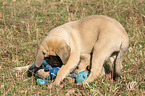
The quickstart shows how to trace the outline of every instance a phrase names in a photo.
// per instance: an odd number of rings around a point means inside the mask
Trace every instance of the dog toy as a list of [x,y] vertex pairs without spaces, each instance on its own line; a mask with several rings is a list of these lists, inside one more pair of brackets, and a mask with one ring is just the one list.
[[82,82],[88,78],[88,72],[87,71],[83,71],[77,74],[78,75],[74,74],[69,74],[69,77],[75,77],[77,83],[81,83]]
[[[58,71],[60,68],[61,67],[52,67],[45,61],[47,60],[43,60],[42,65],[42,69],[44,69],[44,71],[50,71],[50,74],[47,79],[55,79]],[[84,71],[80,72],[80,73],[76,75],[77,74],[69,74],[69,77],[74,77],[75,78],[77,83],[81,83],[82,82],[88,78],[88,72],[87,71]],[[51,82],[46,82],[44,79],[40,78],[38,78],[37,80],[37,84],[38,83],[43,85],[44,84],[48,84]]]

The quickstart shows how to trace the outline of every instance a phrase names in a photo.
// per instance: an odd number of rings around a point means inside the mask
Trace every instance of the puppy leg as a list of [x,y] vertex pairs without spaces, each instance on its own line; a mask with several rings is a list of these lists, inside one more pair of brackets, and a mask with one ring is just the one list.
[[69,76],[69,73],[75,69],[78,64],[80,60],[80,54],[77,54],[80,52],[73,52],[75,53],[71,53],[70,57],[66,64],[62,66],[58,72],[55,80],[53,84],[57,86],[61,84],[60,83],[68,74]]
[[109,74],[109,73],[113,72],[114,60],[115,62],[116,55],[111,55],[113,56],[109,57],[105,63],[104,67],[105,69],[105,73]]
[[122,49],[120,51],[116,56],[115,60],[114,61],[113,74],[113,80],[117,80],[119,76],[120,79],[121,78],[121,74],[122,64],[123,56],[126,52],[126,50]]
[[21,67],[16,67],[12,69],[15,71],[19,71],[20,72],[28,70],[29,68],[29,67],[33,64]]
[[[23,67],[15,67],[15,68],[13,68],[13,71],[19,71],[19,72],[22,72],[27,70],[27,75],[28,77],[31,77],[33,74],[36,74],[37,71],[42,68],[38,68],[35,66],[35,63],[26,66],[23,66]],[[43,72],[42,71],[38,72],[42,74]],[[42,72],[42,73],[41,72]],[[45,75],[45,74],[44,74]]]
[[101,76],[102,76],[106,74],[108,74],[109,78],[113,78],[113,73],[112,75],[113,71],[113,67],[115,66],[113,66],[115,58],[116,58],[116,55],[113,55],[107,59],[103,66],[104,71],[104,73],[102,69]]
[[83,54],[82,56],[81,54],[80,61],[80,62],[78,66],[78,69],[75,70],[75,73],[78,74],[80,72],[85,71],[87,66],[89,65],[90,67],[90,56],[91,58],[90,54]]
[[[84,83],[87,82],[91,82],[95,80],[101,73],[101,72],[103,69],[103,65],[105,60],[109,58],[107,57],[111,57],[110,56],[114,51],[114,44],[111,44],[111,41],[109,44],[109,42],[102,40],[104,41],[99,40],[101,41],[98,41],[94,47],[93,55],[92,59],[92,63],[91,70],[89,77],[84,81]],[[107,44],[105,43],[107,42]]]

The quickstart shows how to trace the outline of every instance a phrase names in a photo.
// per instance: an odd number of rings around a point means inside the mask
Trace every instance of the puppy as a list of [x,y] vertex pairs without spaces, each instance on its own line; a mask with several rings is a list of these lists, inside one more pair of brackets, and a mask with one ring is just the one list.
[[77,21],[73,21],[62,25],[51,30],[46,37],[40,44],[37,53],[35,63],[26,67],[17,67],[16,69],[22,70],[23,69],[29,68],[29,70],[38,70],[41,65],[43,61],[44,57],[47,57],[51,55],[55,56],[59,56],[63,63],[62,67],[60,69],[57,74],[57,76],[53,84],[58,86],[63,79],[78,66],[77,72],[79,72],[85,70],[87,66],[91,64],[90,68],[90,72],[89,77],[83,82],[91,82],[95,80],[101,73],[103,69],[103,65],[106,59],[111,59],[113,65],[111,66],[113,70],[113,77],[114,81],[117,77],[121,77],[121,73],[123,56],[126,53],[129,43],[128,35],[122,25],[117,21],[109,17],[101,15],[93,15]]

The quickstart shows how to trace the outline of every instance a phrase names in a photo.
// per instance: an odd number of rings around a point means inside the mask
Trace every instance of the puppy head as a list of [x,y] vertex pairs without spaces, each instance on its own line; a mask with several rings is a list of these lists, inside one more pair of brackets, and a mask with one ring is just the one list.
[[51,39],[47,38],[43,40],[38,49],[35,62],[36,67],[40,67],[44,59],[44,57],[47,57],[51,55],[52,57],[52,55],[55,56],[59,56],[62,61],[63,64],[66,64],[69,58],[70,54],[70,48],[67,44],[65,40],[56,38]]

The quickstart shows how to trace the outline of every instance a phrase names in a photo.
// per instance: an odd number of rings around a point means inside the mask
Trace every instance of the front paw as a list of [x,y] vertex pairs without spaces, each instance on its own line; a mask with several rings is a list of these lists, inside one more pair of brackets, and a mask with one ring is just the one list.
[[16,67],[11,70],[14,71],[22,72],[22,68],[20,67]]
[[45,72],[44,69],[41,69],[36,72],[36,73],[39,77],[44,78],[48,78],[50,76],[50,72],[49,71]]
[[35,67],[37,66],[33,63],[27,72],[27,76],[30,77],[34,75],[35,77],[36,72],[40,69],[42,68],[40,67]]
[[60,84],[60,82],[54,81],[53,84],[55,86],[59,86]]

